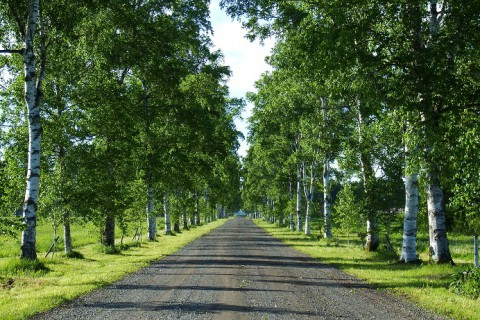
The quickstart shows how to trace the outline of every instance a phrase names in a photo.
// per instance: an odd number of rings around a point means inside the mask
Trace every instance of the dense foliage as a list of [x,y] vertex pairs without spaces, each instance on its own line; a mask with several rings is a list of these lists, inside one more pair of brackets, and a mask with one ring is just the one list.
[[457,293],[463,294],[474,299],[480,298],[480,270],[477,268],[470,268],[466,269],[458,270],[453,276],[453,281],[450,285],[450,289]]
[[[223,0],[222,4],[232,16],[241,18],[251,38],[276,37],[277,43],[268,61],[274,70],[264,75],[257,83],[257,93],[250,96],[255,105],[250,124],[250,150],[245,163],[244,201],[248,209],[282,224],[287,220],[291,229],[302,230],[302,217],[305,217],[305,232],[308,232],[309,206],[312,200],[322,207],[324,235],[331,238],[331,226],[346,229],[360,219],[366,226],[365,250],[377,250],[382,233],[389,233],[392,220],[405,210],[403,253],[401,259],[406,262],[416,261],[415,242],[418,226],[429,225],[431,259],[439,263],[452,262],[446,232],[455,229],[478,235],[478,189],[480,185],[478,161],[478,132],[480,121],[479,67],[480,57],[480,9],[478,1],[457,0],[407,1],[355,1]],[[334,204],[334,185],[345,189]],[[318,179],[318,172],[323,172],[323,179]],[[329,215],[332,205],[334,216]]]
[[[15,235],[22,228],[13,215],[23,216],[22,257],[35,260],[35,230],[37,217],[52,224],[55,233],[63,226],[65,251],[71,252],[70,224],[91,221],[99,227],[102,244],[112,247],[115,243],[115,229],[119,227],[123,235],[129,230],[136,230],[148,217],[149,238],[154,241],[157,230],[155,218],[164,214],[177,225],[182,217],[184,227],[220,216],[239,207],[239,167],[237,133],[233,121],[242,108],[242,101],[230,98],[226,84],[231,71],[221,63],[222,54],[211,50],[208,2],[202,1],[168,0],[129,0],[46,2],[31,0],[13,1],[7,0],[0,7],[0,58],[2,77],[0,85],[0,126],[0,233]],[[174,207],[170,213],[170,201]]]

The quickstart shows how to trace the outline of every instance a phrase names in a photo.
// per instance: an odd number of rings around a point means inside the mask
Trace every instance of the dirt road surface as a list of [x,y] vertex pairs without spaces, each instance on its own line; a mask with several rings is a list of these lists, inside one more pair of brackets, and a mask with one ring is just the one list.
[[245,218],[237,218],[227,221],[224,225],[172,255],[138,272],[127,276],[119,282],[75,300],[50,312],[38,315],[35,319],[235,319],[420,319],[442,319],[392,295],[372,288],[360,281],[330,266],[322,264],[283,244]]

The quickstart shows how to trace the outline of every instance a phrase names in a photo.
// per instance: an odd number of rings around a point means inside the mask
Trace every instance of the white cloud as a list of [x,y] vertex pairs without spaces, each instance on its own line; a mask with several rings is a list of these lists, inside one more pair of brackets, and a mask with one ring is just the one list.
[[[265,62],[265,57],[269,55],[274,44],[273,39],[267,39],[262,47],[258,41],[252,42],[245,38],[246,31],[242,29],[241,23],[226,16],[226,13],[219,8],[218,0],[213,0],[210,5],[212,27],[214,32],[212,40],[216,48],[221,50],[224,55],[225,64],[231,68],[232,76],[228,83],[231,97],[245,97],[246,92],[254,91],[254,84],[264,72],[271,69],[269,65]],[[236,120],[237,129],[247,136],[247,120],[251,113],[252,106],[249,103],[242,115],[243,120]],[[239,152],[240,156],[244,156],[248,147],[245,141],[241,141],[241,146]]]
[[238,95],[243,96],[246,92],[254,90],[254,82],[259,79],[262,73],[270,69],[265,61],[265,57],[270,54],[271,47],[262,46],[257,42],[252,43],[248,39],[244,38],[245,32],[237,21],[226,24],[221,24],[214,30],[213,41],[216,47],[222,51],[225,57],[225,64],[231,67],[233,75],[229,83],[232,95]]

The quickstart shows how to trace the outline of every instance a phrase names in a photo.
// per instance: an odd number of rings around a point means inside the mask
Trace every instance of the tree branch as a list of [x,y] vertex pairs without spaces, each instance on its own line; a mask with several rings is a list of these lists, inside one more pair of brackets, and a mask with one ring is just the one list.
[[18,50],[6,49],[0,49],[0,54],[17,54],[24,55],[25,49],[23,48]]
[[18,29],[23,41],[24,41],[26,36],[26,32],[25,23],[22,18],[18,13],[16,9],[15,5],[12,4],[12,1],[8,1],[8,6],[10,10],[10,11],[14,17],[14,19],[17,24]]

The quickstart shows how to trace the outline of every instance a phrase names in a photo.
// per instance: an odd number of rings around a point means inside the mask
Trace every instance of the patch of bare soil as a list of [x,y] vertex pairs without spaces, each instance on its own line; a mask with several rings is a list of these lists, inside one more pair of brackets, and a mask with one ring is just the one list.
[[234,218],[207,235],[183,248],[175,254],[137,272],[110,286],[87,295],[52,311],[38,315],[34,319],[288,319],[443,319],[393,295],[377,290],[331,266],[325,265],[283,244],[245,218]]

